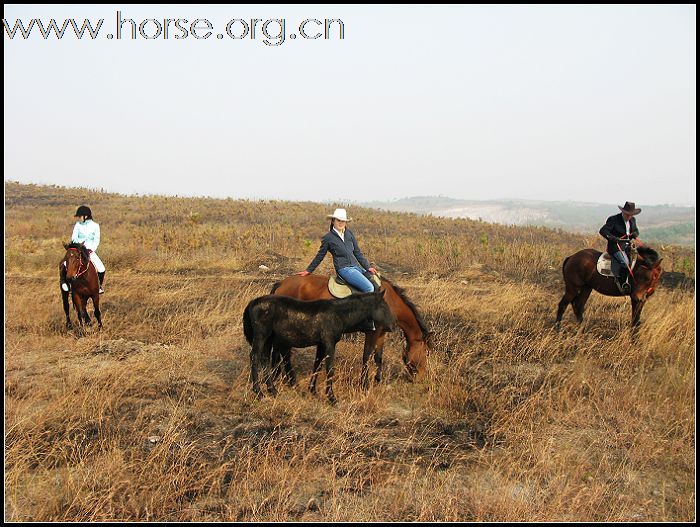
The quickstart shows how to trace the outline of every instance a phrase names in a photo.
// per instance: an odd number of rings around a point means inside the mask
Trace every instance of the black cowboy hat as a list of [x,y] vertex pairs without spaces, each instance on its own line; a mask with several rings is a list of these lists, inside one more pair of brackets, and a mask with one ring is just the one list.
[[633,202],[625,202],[625,203],[624,207],[622,207],[618,206],[619,209],[624,212],[632,215],[636,215],[640,213],[642,209],[636,208],[635,207],[635,203]]
[[89,219],[93,218],[92,217],[91,209],[88,206],[82,205],[80,206],[79,206],[74,216],[75,217],[85,216]]

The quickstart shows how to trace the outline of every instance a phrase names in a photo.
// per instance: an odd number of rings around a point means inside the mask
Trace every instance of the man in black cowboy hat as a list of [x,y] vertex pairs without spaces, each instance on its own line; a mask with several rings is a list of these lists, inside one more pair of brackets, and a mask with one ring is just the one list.
[[641,209],[635,207],[635,202],[626,202],[624,207],[617,206],[621,212],[608,218],[605,225],[599,231],[602,236],[608,241],[607,246],[607,251],[614,259],[618,264],[619,269],[615,277],[615,281],[621,293],[628,294],[632,291],[628,282],[630,261],[626,251],[632,240],[638,237],[639,233],[634,216],[640,213]]

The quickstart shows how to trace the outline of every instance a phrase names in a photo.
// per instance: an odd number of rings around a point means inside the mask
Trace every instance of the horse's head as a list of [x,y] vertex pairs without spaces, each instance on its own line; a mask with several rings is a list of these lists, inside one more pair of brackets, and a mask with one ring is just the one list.
[[634,270],[634,286],[632,296],[638,301],[644,301],[653,294],[663,272],[660,266],[662,260],[656,251],[647,247],[641,247],[639,250],[639,258]]
[[405,364],[410,376],[410,380],[415,381],[420,381],[427,375],[427,359],[432,346],[430,333],[422,340],[416,340],[409,343],[404,358]]
[[86,267],[89,260],[89,254],[83,243],[72,243],[70,244],[63,244],[66,251],[63,261],[66,268],[66,280],[73,282]]
[[385,327],[388,331],[392,331],[395,327],[397,323],[397,320],[385,300],[385,296],[386,290],[380,290],[373,294],[374,302],[371,316],[377,325]]

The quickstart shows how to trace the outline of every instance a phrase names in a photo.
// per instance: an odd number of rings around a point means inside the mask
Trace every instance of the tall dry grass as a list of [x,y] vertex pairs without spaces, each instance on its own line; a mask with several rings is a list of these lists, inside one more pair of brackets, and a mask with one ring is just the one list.
[[[366,393],[359,388],[361,339],[351,336],[339,344],[335,408],[306,391],[314,350],[295,350],[293,361],[301,379],[298,387],[282,387],[277,399],[253,400],[248,380],[248,347],[242,335],[241,314],[249,299],[268,292],[273,280],[305,267],[316,251],[328,206],[313,204],[120,196],[79,190],[6,184],[5,517],[12,521],[223,520],[256,521],[463,520],[486,521],[694,521],[695,317],[693,292],[660,289],[645,308],[640,335],[632,341],[629,331],[630,307],[621,300],[592,295],[582,328],[568,311],[560,334],[551,329],[561,290],[560,265],[565,254],[600,242],[542,229],[524,229],[359,210],[356,229],[366,253],[417,303],[436,337],[426,382],[406,383],[401,362],[402,337],[391,334],[384,355],[385,380]],[[103,229],[101,256],[109,268],[103,304],[105,329],[79,336],[64,329],[56,269],[76,205],[88,201]]]

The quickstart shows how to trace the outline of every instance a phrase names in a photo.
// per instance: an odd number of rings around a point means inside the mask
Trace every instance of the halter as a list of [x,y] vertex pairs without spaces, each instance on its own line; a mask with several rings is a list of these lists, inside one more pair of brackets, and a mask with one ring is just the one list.
[[80,250],[76,248],[69,248],[69,250],[74,251],[78,251],[79,260],[80,264],[79,262],[78,272],[75,277],[76,279],[87,272],[89,268],[91,262],[88,258],[88,262],[83,271],[80,270],[82,266],[83,262],[82,261],[82,255]]

